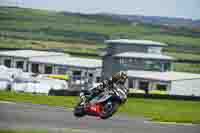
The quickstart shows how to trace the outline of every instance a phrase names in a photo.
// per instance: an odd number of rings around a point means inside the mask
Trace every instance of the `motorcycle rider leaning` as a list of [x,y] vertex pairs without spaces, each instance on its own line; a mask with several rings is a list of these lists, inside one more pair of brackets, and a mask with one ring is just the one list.
[[[96,96],[102,92],[104,91],[105,87],[109,86],[114,88],[115,87],[120,87],[120,88],[123,92],[126,96],[127,95],[129,91],[124,85],[128,77],[127,76],[124,72],[121,72],[117,73],[110,78],[112,79],[103,80],[103,82],[99,85],[98,86],[88,90],[82,90],[81,94],[80,92],[81,104],[84,105],[87,101],[88,100],[89,100]],[[126,97],[123,98],[126,99]]]

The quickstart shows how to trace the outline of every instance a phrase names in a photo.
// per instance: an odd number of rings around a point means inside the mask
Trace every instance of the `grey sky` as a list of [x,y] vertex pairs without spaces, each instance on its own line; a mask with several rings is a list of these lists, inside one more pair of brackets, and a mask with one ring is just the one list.
[[[178,17],[191,18],[196,19],[200,19],[200,0],[18,0],[17,4],[24,7],[28,7],[42,9],[47,9],[61,11],[83,12],[84,13],[93,13],[106,12],[110,13],[129,14],[137,14],[149,16],[161,16]],[[0,5],[14,5],[16,4],[16,0],[0,0]]]

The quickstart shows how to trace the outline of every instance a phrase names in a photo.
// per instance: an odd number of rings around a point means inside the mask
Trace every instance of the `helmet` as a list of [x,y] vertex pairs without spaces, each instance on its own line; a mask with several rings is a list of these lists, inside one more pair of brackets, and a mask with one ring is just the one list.
[[119,72],[112,76],[113,83],[114,82],[116,82],[120,80],[125,81],[128,77],[126,73],[122,71]]
[[119,72],[121,73],[120,76],[121,74],[121,79],[126,80],[128,77],[126,73],[122,71],[123,72]]

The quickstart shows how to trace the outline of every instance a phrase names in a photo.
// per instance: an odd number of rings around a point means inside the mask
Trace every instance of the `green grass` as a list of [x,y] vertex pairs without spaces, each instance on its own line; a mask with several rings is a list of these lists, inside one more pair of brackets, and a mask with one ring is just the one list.
[[55,49],[59,49],[64,50],[67,54],[67,52],[77,54],[93,54],[98,55],[100,49],[107,47],[104,45],[96,44],[96,45],[84,43],[70,42],[61,42],[49,41],[45,41],[27,40],[18,39],[8,38],[1,38],[0,36],[0,48],[11,48],[28,49],[35,49],[42,50]]
[[[134,116],[139,117],[137,116],[149,118],[153,120],[160,121],[169,122],[190,123],[200,123],[200,102],[192,101],[187,101],[165,100],[155,100],[151,99],[135,98],[129,98],[127,103],[121,107],[119,113],[136,117]],[[71,108],[75,106],[78,101],[79,97],[64,96],[66,97],[60,96],[44,96],[28,94],[14,93],[13,91],[12,93],[8,92],[0,92],[0,100],[5,101],[22,102],[26,102],[36,104],[43,104],[53,106],[61,106]]]
[[185,72],[196,73],[200,73],[200,64],[196,64],[182,63],[175,63],[173,64],[174,68],[174,71]]
[[200,123],[200,119],[199,115],[200,111],[200,104],[199,102],[187,101],[166,100],[158,100],[133,98],[129,98],[127,103],[125,106],[121,107],[120,112],[132,116],[139,116],[149,118],[156,121],[169,122],[189,123]]
[[[54,131],[41,130],[36,129],[38,130],[35,129],[14,129],[16,130],[12,129],[0,129],[0,133],[49,133],[50,131],[50,133]],[[77,133],[82,132],[80,130],[65,128],[67,129],[64,129],[60,131],[56,131],[56,132],[69,133]]]
[[[14,129],[16,130],[12,129],[0,129],[0,133],[50,133],[48,132],[52,133],[54,131],[49,131],[46,129],[43,130],[42,128],[42,130],[38,129]],[[55,132],[70,133],[80,133],[82,131],[84,130],[81,130],[68,128],[64,129],[62,129]]]
[[60,12],[56,12],[43,10],[30,9],[18,8],[14,8],[0,7],[0,36],[22,39],[35,40],[67,41],[86,42],[96,44],[100,42],[102,43],[105,39],[112,38],[116,38],[123,37],[127,38],[148,39],[165,42],[172,44],[191,45],[199,46],[199,37],[193,36],[191,35],[196,31],[188,30],[184,30],[181,28],[171,28],[171,30],[167,30],[166,28],[159,26],[146,25],[144,24],[132,25],[131,23],[113,20],[111,17],[100,15],[91,15],[69,14],[65,14]]
[[36,104],[42,104],[52,106],[60,106],[73,108],[76,103],[78,99],[77,97],[68,97],[70,96],[66,97],[62,96],[57,97],[53,96],[35,95],[31,94],[18,93],[12,92],[4,92],[0,91],[0,100],[10,101],[17,102],[29,103]]
[[[100,49],[104,48],[107,46],[102,42],[106,39],[115,38],[125,37],[123,38],[140,39],[148,39],[167,43],[171,45],[175,44],[183,47],[187,45],[194,46],[200,48],[199,44],[200,40],[195,31],[185,28],[173,28],[167,29],[161,26],[155,26],[144,24],[133,25],[127,22],[118,21],[114,20],[110,17],[101,15],[95,15],[65,14],[61,12],[57,12],[44,10],[33,9],[0,7],[0,48],[16,48],[45,49],[58,48],[63,49],[67,52],[72,52],[76,54],[89,54],[98,55]],[[169,54],[177,58],[186,59],[192,59],[199,60],[199,55],[193,53],[199,53],[197,48],[196,52],[190,50],[193,54],[176,54],[177,49],[170,47],[165,49],[168,51],[172,51],[174,52]],[[193,33],[196,33],[195,36],[192,36]]]
[[180,53],[168,52],[164,54],[174,57],[175,59],[186,60],[200,61],[200,54],[197,54],[183,53],[178,52]]
[[49,133],[47,131],[33,130],[34,129],[30,130],[25,130],[19,129],[15,130],[7,129],[0,129],[0,133]]
[[154,35],[149,35],[141,37],[141,39],[147,39],[163,42],[167,43],[168,45],[172,45],[174,44],[182,46],[186,45],[195,46],[199,47],[200,38],[196,38],[187,36],[177,36],[173,35],[157,34],[152,34]]
[[[52,133],[53,131],[42,130],[30,129],[14,129],[16,130],[12,129],[0,129],[0,133],[50,133],[48,132]],[[67,128],[65,129],[64,129],[60,131],[56,131],[56,132],[69,133],[79,133],[83,131],[84,130],[80,130]]]

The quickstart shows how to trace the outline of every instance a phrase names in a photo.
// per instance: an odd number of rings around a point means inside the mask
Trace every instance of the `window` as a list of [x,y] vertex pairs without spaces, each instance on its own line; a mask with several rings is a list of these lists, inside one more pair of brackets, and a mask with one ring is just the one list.
[[133,84],[133,80],[131,79],[129,79],[128,82],[129,86],[128,84],[129,88],[134,88]]
[[167,91],[167,85],[165,84],[157,84],[156,87],[157,90],[163,91]]
[[63,67],[59,67],[58,70],[58,74],[66,74],[67,70],[67,68]]
[[99,83],[101,82],[101,78],[100,77],[96,77],[96,82]]
[[139,89],[143,90],[147,90],[149,87],[149,82],[147,81],[140,81],[139,84]]
[[17,61],[16,64],[16,68],[18,68],[23,69],[24,67],[24,61]]
[[170,71],[171,69],[171,63],[169,62],[167,63],[165,63],[164,66],[164,71]]
[[128,61],[130,63],[132,63],[134,60],[135,59],[129,58]]
[[92,78],[93,76],[92,72],[91,74],[90,72],[89,77]]
[[145,61],[145,64],[144,69],[150,71],[161,71],[162,69],[162,64],[160,62],[156,61],[152,61],[148,60],[149,61]]
[[160,54],[162,50],[162,48],[160,47],[149,47],[148,49],[148,53],[153,53]]
[[81,71],[73,71],[73,75],[76,76],[80,76],[81,75]]
[[46,65],[45,68],[45,74],[52,74],[53,72],[53,67],[50,65]]
[[81,71],[73,71],[73,79],[76,80],[80,80],[81,78]]
[[5,59],[4,61],[4,65],[9,68],[11,67],[11,60],[9,59]]
[[32,72],[35,73],[39,73],[39,64],[32,64],[31,69]]

